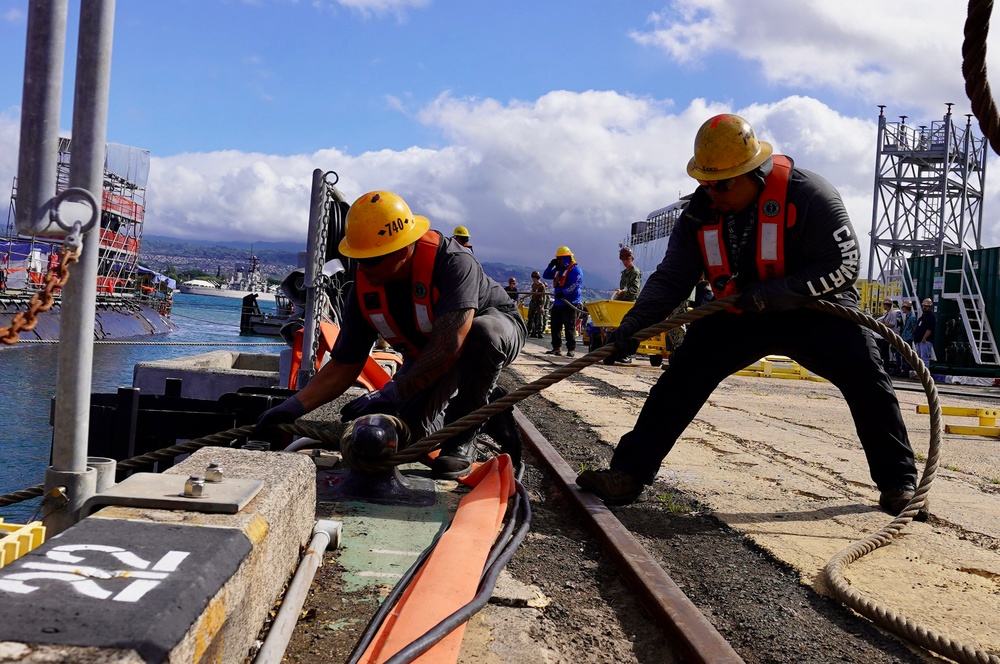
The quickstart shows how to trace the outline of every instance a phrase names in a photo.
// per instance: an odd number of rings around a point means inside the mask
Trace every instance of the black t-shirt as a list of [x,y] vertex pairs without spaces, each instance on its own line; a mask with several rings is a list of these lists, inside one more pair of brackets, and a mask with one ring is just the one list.
[[[474,255],[453,239],[442,239],[438,248],[432,273],[432,287],[438,291],[433,307],[434,318],[463,309],[473,309],[476,315],[491,307],[503,311],[513,310],[515,306],[502,286],[486,275]],[[366,359],[379,334],[361,311],[356,291],[353,284],[347,294],[343,326],[330,355],[335,359],[349,365]],[[422,347],[426,342],[415,321],[411,281],[389,283],[384,286],[389,312],[405,337]]]

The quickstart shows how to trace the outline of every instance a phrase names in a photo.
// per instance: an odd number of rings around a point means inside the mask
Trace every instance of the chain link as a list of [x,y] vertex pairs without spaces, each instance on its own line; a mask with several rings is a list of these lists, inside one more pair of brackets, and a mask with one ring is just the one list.
[[307,374],[310,379],[315,375],[316,371],[315,363],[319,353],[320,335],[320,326],[323,319],[323,312],[327,310],[329,305],[327,295],[327,278],[321,273],[328,244],[330,217],[333,202],[332,185],[323,179],[323,214],[319,224],[319,232],[318,253],[313,258],[316,277],[314,291],[314,306],[312,314],[312,328],[315,332],[311,341],[311,353],[308,359]]
[[79,234],[79,223],[73,231],[66,239],[59,252],[59,261],[54,265],[50,267],[46,275],[43,289],[35,293],[29,302],[27,312],[20,312],[15,315],[9,327],[0,328],[0,343],[7,345],[17,344],[21,333],[33,330],[37,323],[39,313],[49,311],[55,302],[55,292],[64,287],[69,277],[69,266],[78,261],[81,249]]

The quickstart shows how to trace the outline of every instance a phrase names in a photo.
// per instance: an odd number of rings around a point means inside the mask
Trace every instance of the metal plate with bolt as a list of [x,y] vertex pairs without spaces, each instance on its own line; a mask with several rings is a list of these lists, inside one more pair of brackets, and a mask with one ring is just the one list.
[[227,478],[219,482],[207,482],[202,479],[201,495],[185,496],[186,485],[192,482],[187,475],[150,473],[135,473],[124,481],[89,499],[81,509],[81,517],[87,516],[103,506],[114,505],[143,508],[176,509],[202,512],[234,514],[240,511],[258,492],[264,484],[263,480],[232,478]]

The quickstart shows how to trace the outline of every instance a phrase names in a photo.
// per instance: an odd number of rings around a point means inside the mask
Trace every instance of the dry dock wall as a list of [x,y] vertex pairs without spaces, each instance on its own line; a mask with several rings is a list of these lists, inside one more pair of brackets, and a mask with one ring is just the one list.
[[179,486],[188,475],[202,472],[209,461],[221,464],[228,477],[263,480],[263,486],[249,502],[235,514],[125,506],[105,507],[0,571],[0,602],[5,620],[0,621],[0,662],[43,663],[244,662],[269,612],[298,563],[301,548],[308,544],[315,518],[315,466],[308,456],[281,452],[261,452],[211,447],[200,450],[164,474],[178,476]]

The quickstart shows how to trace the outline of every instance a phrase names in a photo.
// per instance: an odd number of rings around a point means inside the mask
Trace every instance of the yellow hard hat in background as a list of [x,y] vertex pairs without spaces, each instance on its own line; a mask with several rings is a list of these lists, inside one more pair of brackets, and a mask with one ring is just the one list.
[[456,226],[453,232],[453,236],[468,238],[470,237],[469,231],[466,227],[462,226]]
[[572,252],[568,246],[560,246],[556,251],[555,256],[559,257],[562,256],[568,256],[572,257]]
[[367,258],[386,255],[415,242],[430,228],[430,222],[425,217],[414,215],[403,199],[396,194],[386,191],[373,191],[365,194],[357,199],[350,207],[345,222],[345,235],[338,247],[341,254],[351,258]]
[[758,140],[751,125],[742,117],[732,114],[722,114],[710,118],[700,128],[694,140],[694,154],[687,166],[687,172],[693,179],[713,181],[729,179],[750,172],[767,160],[774,150],[769,143]]

